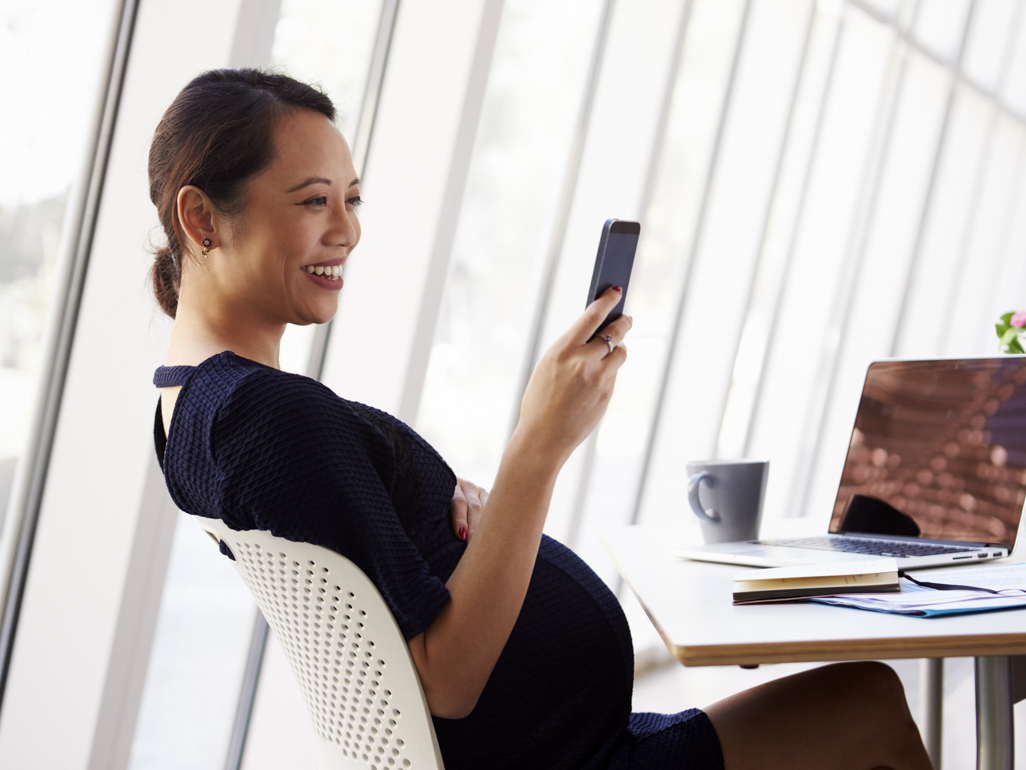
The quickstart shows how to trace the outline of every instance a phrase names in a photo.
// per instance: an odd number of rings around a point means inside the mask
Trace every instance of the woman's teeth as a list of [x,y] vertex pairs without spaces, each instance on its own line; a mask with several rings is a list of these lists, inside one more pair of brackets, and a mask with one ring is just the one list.
[[315,266],[310,265],[303,268],[309,273],[330,278],[332,280],[338,280],[342,277],[343,269],[342,265],[328,266],[319,265]]

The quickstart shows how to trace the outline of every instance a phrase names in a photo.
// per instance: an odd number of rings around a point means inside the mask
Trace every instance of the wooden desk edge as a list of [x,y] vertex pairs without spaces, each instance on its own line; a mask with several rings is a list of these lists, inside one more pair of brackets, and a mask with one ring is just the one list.
[[895,650],[894,639],[830,640],[807,642],[783,642],[776,644],[703,646],[681,647],[671,643],[660,628],[660,634],[671,653],[684,666],[745,665],[804,662],[914,658],[974,657],[982,656],[1019,655],[1026,653],[1026,634],[980,635],[957,637],[914,637],[901,640],[901,648]]

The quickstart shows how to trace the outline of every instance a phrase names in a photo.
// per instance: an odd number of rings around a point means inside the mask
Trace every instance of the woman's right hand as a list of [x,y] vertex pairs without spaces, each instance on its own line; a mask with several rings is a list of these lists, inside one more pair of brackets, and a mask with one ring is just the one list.
[[484,511],[456,568],[446,582],[451,598],[428,629],[408,642],[432,714],[449,719],[463,718],[473,710],[520,615],[536,562],[545,521],[559,468],[599,421],[611,396],[617,371],[627,357],[622,345],[610,350],[604,338],[607,334],[618,345],[633,323],[626,315],[605,328],[600,338],[591,338],[622,295],[612,288],[598,298],[540,360],[524,393],[519,422],[501,463]]
[[[623,315],[603,329],[603,335],[594,337],[600,325],[620,300],[623,291],[612,286],[590,304],[580,318],[551,346],[538,363],[525,391],[516,431],[534,451],[545,453],[561,466],[575,449],[592,431],[605,411],[613,390],[617,372],[627,358],[626,349],[621,343],[633,323],[631,316]],[[614,346],[611,352],[605,340],[607,334]]]

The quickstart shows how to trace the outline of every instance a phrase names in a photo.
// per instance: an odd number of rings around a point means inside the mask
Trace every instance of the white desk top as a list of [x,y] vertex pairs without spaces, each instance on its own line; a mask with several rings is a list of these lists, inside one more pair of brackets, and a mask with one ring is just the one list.
[[639,525],[606,531],[602,538],[624,579],[632,588],[673,655],[686,666],[721,665],[821,661],[1026,654],[1026,609],[933,618],[905,617],[808,603],[732,606],[732,578],[742,567],[693,562],[670,556],[670,550],[681,545],[672,534]]

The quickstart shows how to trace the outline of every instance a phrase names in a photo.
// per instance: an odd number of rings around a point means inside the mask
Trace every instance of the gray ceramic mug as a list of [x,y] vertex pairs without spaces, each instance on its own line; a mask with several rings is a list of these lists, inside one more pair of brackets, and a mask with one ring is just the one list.
[[757,540],[761,519],[763,499],[768,476],[769,460],[736,460],[716,460],[691,462],[686,465],[688,476],[688,497],[691,508],[700,521],[704,539],[707,544],[725,542]]

